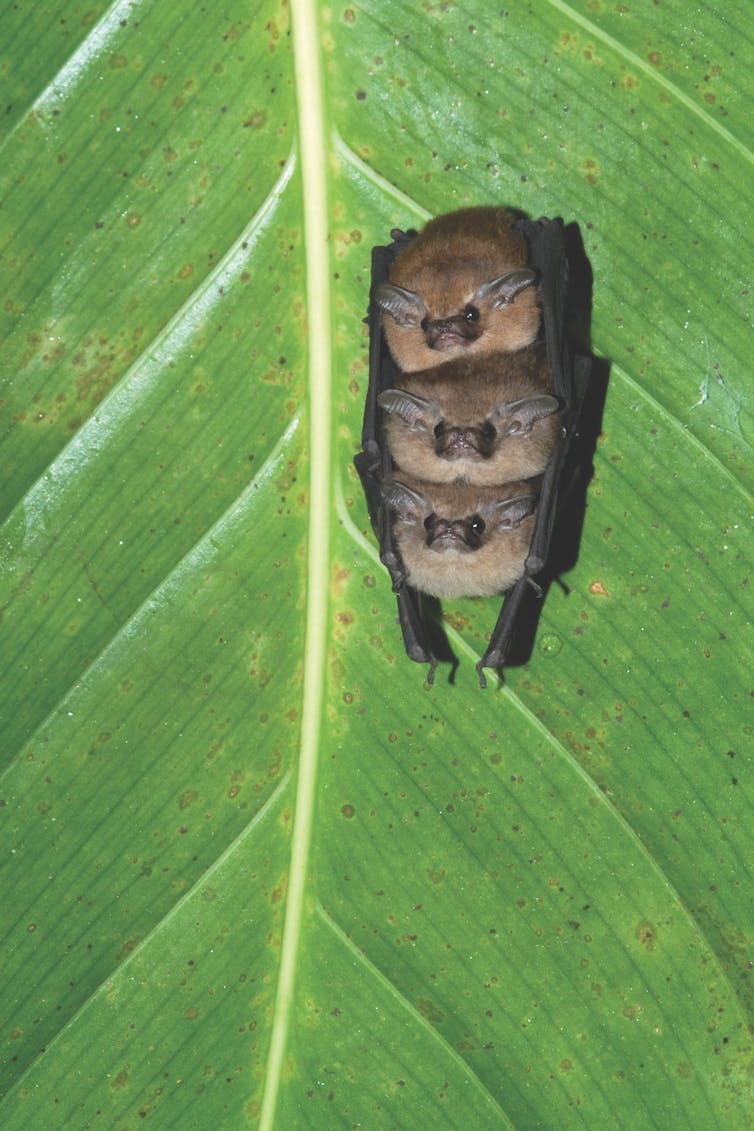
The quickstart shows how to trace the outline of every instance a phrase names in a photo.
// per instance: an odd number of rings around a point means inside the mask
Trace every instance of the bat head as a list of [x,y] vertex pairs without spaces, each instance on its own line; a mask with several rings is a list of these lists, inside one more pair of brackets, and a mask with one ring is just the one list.
[[448,358],[496,350],[505,352],[522,348],[536,338],[541,323],[537,273],[528,265],[529,254],[526,240],[516,226],[517,213],[491,205],[463,209],[433,218],[396,256],[390,269],[388,282],[375,287],[371,300],[382,311],[382,325],[391,354],[402,371],[410,372],[435,366]]
[[418,489],[418,484],[410,485],[399,480],[389,479],[382,483],[383,496],[403,524],[413,527],[428,549],[441,553],[450,549],[465,553],[478,551],[499,531],[516,529],[536,508],[537,496],[529,484],[513,484],[499,489],[469,489],[465,487],[450,489],[427,485],[432,495]]
[[388,346],[399,367],[405,371],[417,371],[468,352],[513,351],[527,345],[536,337],[540,322],[540,309],[536,286],[538,277],[534,269],[525,266],[512,269],[497,277],[480,281],[478,269],[462,263],[459,268],[445,270],[440,276],[434,271],[424,268],[413,273],[412,289],[392,281],[376,287],[373,299],[383,313],[382,323]]
[[409,585],[438,597],[482,597],[503,593],[522,576],[531,541],[541,480],[534,480],[491,487],[479,487],[466,483],[441,484],[420,482],[401,472],[401,480],[384,480],[381,485],[382,497],[393,512],[392,532]]
[[458,407],[452,420],[447,419],[441,405],[437,401],[421,397],[402,389],[388,389],[377,398],[385,411],[398,417],[433,449],[436,456],[448,460],[464,459],[489,460],[507,438],[529,434],[537,422],[558,412],[560,406],[556,397],[540,393],[514,401],[497,403],[483,419],[476,418]]
[[560,402],[547,391],[548,371],[543,347],[536,345],[521,353],[452,360],[433,370],[407,375],[399,387],[385,390],[377,399],[387,418],[385,423],[388,445],[398,467],[431,482],[450,482],[460,477],[479,485],[493,485],[531,477],[543,471],[558,436]]
[[381,485],[381,491],[394,516],[392,530],[409,583],[419,590],[441,597],[478,596],[498,594],[509,588],[522,574],[532,534],[540,481],[510,483],[500,487],[474,487],[468,484],[447,485],[422,482],[402,474],[401,480],[387,478]]

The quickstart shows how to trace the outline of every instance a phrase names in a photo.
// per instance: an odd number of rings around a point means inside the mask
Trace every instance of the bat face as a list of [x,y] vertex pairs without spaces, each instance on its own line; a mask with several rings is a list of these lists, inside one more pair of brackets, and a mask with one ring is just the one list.
[[429,482],[450,483],[460,479],[476,485],[495,485],[542,474],[560,433],[560,402],[549,392],[550,374],[543,345],[538,343],[512,354],[464,356],[428,370],[406,376],[397,388],[385,390],[377,399],[385,414],[386,437],[392,457],[400,469]]
[[376,287],[372,298],[383,312],[382,326],[390,352],[401,370],[411,372],[432,367],[448,358],[483,352],[517,350],[531,343],[538,333],[541,318],[536,272],[528,266],[526,240],[512,226],[515,216],[509,210],[494,208],[471,208],[437,217],[395,258],[387,282]]
[[451,487],[426,483],[402,474],[401,480],[389,479],[382,482],[381,491],[395,517],[393,533],[405,567],[408,582],[418,590],[439,597],[488,596],[503,593],[522,576],[533,529],[539,482],[509,483],[503,487],[483,488],[456,484]]

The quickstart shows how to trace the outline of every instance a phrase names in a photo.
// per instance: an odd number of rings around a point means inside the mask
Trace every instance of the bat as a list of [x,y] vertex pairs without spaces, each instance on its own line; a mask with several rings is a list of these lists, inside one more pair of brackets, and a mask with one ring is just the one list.
[[540,311],[536,271],[529,265],[526,238],[515,228],[516,213],[503,208],[485,207],[459,210],[430,220],[416,238],[399,251],[389,269],[389,277],[376,285],[372,298],[382,313],[382,325],[387,345],[400,370],[410,372],[431,368],[447,358],[484,352],[517,350],[531,343],[539,331]]
[[509,589],[523,574],[534,523],[533,517],[539,494],[539,481],[509,483],[502,487],[478,487],[466,484],[448,485],[424,482],[402,474],[401,478],[383,480],[381,492],[393,515],[393,531],[396,545],[405,569],[405,580],[417,589],[433,596],[450,598],[499,595]]
[[[541,418],[559,423],[557,433],[539,485],[539,500],[533,515],[522,521],[520,528],[532,533],[521,574],[508,589],[485,652],[476,666],[481,687],[486,686],[483,668],[501,669],[508,657],[528,592],[543,593],[538,579],[547,573],[554,527],[568,486],[575,477],[571,452],[582,404],[591,378],[591,358],[573,355],[566,330],[568,295],[568,266],[561,220],[520,220],[512,228],[525,240],[526,262],[539,282],[537,292],[541,314],[540,341],[544,346],[548,376],[546,395],[556,398],[558,410]],[[402,559],[407,544],[400,508],[407,509],[408,502],[399,503],[390,484],[406,480],[405,470],[397,470],[385,427],[397,413],[391,410],[394,391],[407,392],[403,385],[410,378],[401,371],[401,359],[388,348],[391,338],[380,297],[399,256],[404,256],[421,236],[395,229],[391,245],[372,248],[372,287],[368,316],[370,335],[369,383],[365,400],[361,450],[354,461],[364,489],[370,520],[397,597],[399,619],[406,653],[413,661],[430,664],[427,680],[432,683],[439,655],[417,577]],[[424,368],[445,369],[430,352],[432,363]],[[453,518],[470,519],[455,506]],[[462,484],[450,483],[447,488],[457,492]],[[503,499],[503,487],[495,484],[499,499]],[[420,478],[427,479],[425,460]],[[459,236],[458,222],[450,228]],[[482,418],[474,412],[474,425]],[[416,494],[427,494],[427,485]]]
[[381,392],[377,399],[384,416],[386,442],[398,468],[418,478],[446,484],[461,479],[472,484],[492,486],[533,477],[543,473],[561,431],[560,402],[551,393],[551,375],[543,342],[538,342],[514,353],[471,354],[447,361],[433,369],[402,376],[398,386]]

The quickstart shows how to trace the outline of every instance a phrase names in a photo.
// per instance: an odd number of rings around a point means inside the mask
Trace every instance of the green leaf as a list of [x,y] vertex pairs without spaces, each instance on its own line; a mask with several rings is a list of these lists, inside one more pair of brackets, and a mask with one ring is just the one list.
[[[327,1128],[752,1126],[752,741],[752,403],[748,379],[752,66],[745,6],[615,5],[362,4],[313,7],[304,0],[177,8],[150,0],[13,6],[0,15],[5,116],[2,137],[2,628],[0,837],[3,1127]],[[577,566],[547,597],[532,658],[482,693],[473,671],[499,607],[491,600],[447,603],[446,618],[462,663],[454,685],[440,671],[433,689],[403,653],[388,576],[379,564],[353,462],[368,375],[365,326],[370,248],[399,226],[469,203],[498,202],[578,222],[594,272],[593,349],[611,362],[609,388]]]

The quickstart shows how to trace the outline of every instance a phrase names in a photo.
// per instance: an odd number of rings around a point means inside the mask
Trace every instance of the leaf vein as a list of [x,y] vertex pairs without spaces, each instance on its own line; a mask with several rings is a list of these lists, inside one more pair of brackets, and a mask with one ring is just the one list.
[[571,6],[561,0],[548,0],[551,5],[627,60],[631,65],[669,92],[681,104],[735,149],[747,161],[754,162],[754,153],[730,132],[712,117],[691,98],[634,52],[590,20],[576,12]]

